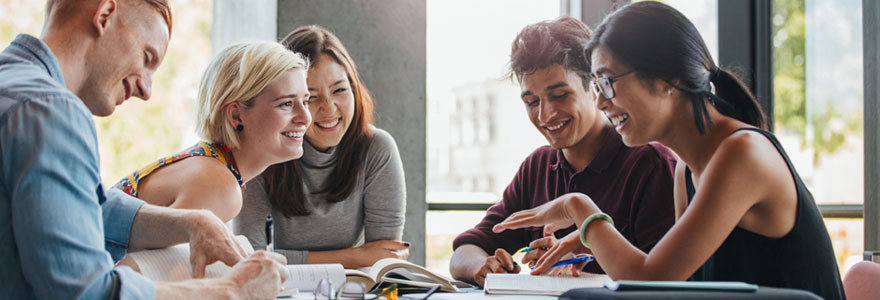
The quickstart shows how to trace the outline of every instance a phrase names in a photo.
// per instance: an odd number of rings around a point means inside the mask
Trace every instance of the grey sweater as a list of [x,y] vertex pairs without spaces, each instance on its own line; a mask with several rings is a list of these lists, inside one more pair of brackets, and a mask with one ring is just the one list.
[[304,264],[308,262],[309,251],[319,251],[345,249],[361,246],[366,242],[381,240],[400,240],[403,232],[406,200],[404,173],[399,153],[393,137],[383,130],[374,127],[374,137],[359,173],[350,175],[357,176],[357,184],[351,195],[343,201],[331,203],[326,200],[324,195],[314,195],[310,192],[320,189],[336,165],[337,153],[335,147],[324,153],[317,150],[306,141],[303,146],[304,154],[301,160],[306,208],[312,211],[310,215],[289,218],[274,210],[269,201],[262,175],[247,183],[247,187],[243,192],[243,208],[233,222],[234,233],[246,235],[253,247],[258,250],[266,248],[265,225],[266,216],[271,212],[274,222],[274,250],[286,256],[289,264]]

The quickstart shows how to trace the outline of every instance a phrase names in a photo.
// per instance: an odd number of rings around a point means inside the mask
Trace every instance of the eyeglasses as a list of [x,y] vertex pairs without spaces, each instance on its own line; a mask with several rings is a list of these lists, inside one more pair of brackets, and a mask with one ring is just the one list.
[[616,94],[613,85],[614,81],[631,73],[636,70],[631,70],[621,74],[609,77],[607,76],[597,77],[593,77],[590,83],[591,91],[597,96],[601,94],[604,98],[609,99],[609,100],[614,98]]
[[359,282],[349,281],[345,281],[338,289],[334,289],[333,282],[328,278],[323,278],[317,285],[313,292],[315,300],[321,299],[336,300],[345,298],[362,299],[362,300],[366,299],[366,290],[364,285]]

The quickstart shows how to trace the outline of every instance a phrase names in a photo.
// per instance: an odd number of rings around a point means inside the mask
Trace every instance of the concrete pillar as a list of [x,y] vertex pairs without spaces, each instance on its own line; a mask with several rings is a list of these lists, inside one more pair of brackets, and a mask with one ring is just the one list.
[[277,0],[214,0],[212,9],[213,14],[211,30],[211,51],[212,57],[226,46],[240,42],[258,40],[275,41],[277,26]]

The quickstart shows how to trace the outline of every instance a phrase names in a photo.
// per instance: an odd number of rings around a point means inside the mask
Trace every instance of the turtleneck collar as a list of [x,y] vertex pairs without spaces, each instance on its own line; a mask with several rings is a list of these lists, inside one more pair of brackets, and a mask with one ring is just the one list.
[[337,151],[338,147],[330,147],[325,153],[318,150],[305,139],[303,145],[304,152],[301,161],[303,165],[312,168],[324,168],[334,166],[338,158]]

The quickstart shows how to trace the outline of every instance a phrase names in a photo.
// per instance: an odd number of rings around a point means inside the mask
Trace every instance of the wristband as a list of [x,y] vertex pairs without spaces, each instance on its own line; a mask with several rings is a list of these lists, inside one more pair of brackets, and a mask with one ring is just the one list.
[[591,215],[585,219],[580,228],[580,240],[582,244],[585,248],[590,249],[586,242],[586,230],[589,225],[593,221],[597,219],[603,219],[609,222],[613,227],[614,223],[611,217],[607,214],[600,212]]

